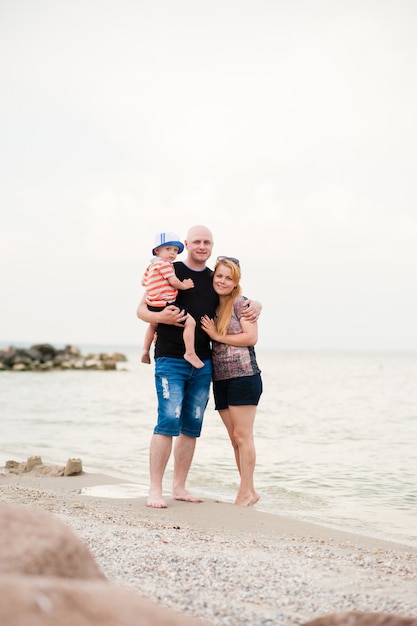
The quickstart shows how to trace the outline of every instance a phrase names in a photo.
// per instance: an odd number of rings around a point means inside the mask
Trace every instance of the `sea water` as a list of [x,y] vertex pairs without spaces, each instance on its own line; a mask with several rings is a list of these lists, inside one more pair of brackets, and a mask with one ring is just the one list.
[[[264,390],[255,421],[255,441],[257,452],[255,484],[261,496],[257,509],[417,546],[417,353],[339,353],[258,351],[257,358],[262,371]],[[85,471],[102,472],[130,483],[130,497],[147,495],[149,442],[155,422],[156,402],[153,380],[153,366],[140,363],[140,348],[113,347],[99,350],[124,352],[129,360],[115,371],[0,372],[0,468],[8,460],[24,461],[29,456],[40,455],[44,463],[64,465],[68,458],[81,458]],[[232,449],[211,397],[189,477],[188,487],[200,495],[232,502],[239,484]],[[165,474],[164,490],[169,496],[172,473],[172,458]],[[109,488],[109,495],[127,497],[122,486]]]

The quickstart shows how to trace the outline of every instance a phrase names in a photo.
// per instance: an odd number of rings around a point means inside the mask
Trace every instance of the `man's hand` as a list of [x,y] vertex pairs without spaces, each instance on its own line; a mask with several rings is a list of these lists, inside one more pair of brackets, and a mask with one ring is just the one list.
[[256,322],[261,314],[262,306],[258,301],[247,300],[244,308],[242,309],[241,314],[246,320],[252,322]]
[[166,307],[161,311],[149,311],[145,299],[145,294],[137,307],[137,314],[138,318],[145,322],[156,324],[161,323],[179,326],[183,326],[183,323],[187,317],[187,315],[184,311],[173,305]]
[[177,307],[173,305],[168,305],[170,306],[165,307],[162,311],[158,313],[158,323],[161,323],[171,325],[182,326],[187,317],[187,313]]

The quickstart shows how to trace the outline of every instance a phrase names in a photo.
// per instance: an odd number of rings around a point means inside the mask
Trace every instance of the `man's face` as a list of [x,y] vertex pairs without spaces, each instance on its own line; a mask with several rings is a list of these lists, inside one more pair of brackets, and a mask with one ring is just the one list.
[[187,249],[189,258],[195,263],[200,264],[204,264],[212,254],[213,242],[210,233],[203,229],[201,230],[196,230],[191,233],[190,238],[185,242]]

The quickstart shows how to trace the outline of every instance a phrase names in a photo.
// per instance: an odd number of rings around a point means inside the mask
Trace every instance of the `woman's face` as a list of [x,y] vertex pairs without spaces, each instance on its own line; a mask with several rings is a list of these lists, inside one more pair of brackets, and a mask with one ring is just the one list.
[[214,289],[219,296],[223,295],[226,296],[232,293],[233,289],[239,284],[232,278],[232,270],[224,264],[219,263],[214,273],[213,278],[213,285]]

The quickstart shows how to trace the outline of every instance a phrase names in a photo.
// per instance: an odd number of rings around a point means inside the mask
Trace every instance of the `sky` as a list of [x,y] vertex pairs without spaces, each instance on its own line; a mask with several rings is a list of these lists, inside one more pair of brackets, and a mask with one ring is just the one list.
[[158,231],[175,231],[183,241],[190,226],[203,223],[212,230],[215,242],[210,267],[218,254],[232,255],[241,259],[243,293],[262,303],[258,348],[285,350],[345,350],[378,351],[417,350],[417,120],[417,41],[415,34],[417,3],[411,0],[29,0],[0,0],[0,231],[1,277],[0,336],[1,343],[141,345],[146,325],[136,318],[136,307],[144,292],[140,282]]

